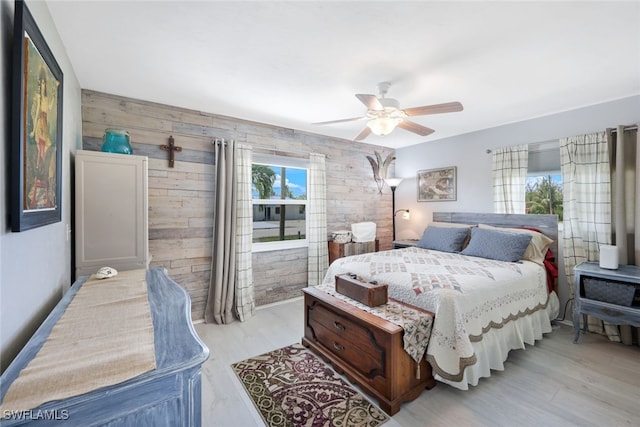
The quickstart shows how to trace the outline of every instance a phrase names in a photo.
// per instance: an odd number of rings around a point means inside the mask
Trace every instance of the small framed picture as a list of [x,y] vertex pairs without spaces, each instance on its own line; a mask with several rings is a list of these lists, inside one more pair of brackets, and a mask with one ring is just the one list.
[[418,171],[417,174],[418,196],[418,201],[456,201],[456,189],[457,185],[456,178],[456,166],[442,168]]

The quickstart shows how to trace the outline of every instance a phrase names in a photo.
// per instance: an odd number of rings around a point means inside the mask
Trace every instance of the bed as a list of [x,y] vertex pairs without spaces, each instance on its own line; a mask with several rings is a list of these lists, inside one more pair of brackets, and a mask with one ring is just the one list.
[[[502,370],[510,350],[524,348],[525,344],[533,344],[551,330],[551,320],[557,317],[559,305],[553,282],[553,264],[551,254],[557,254],[557,217],[553,215],[526,215],[459,213],[434,213],[433,222],[427,230],[438,228],[435,246],[444,245],[444,250],[411,247],[341,258],[331,264],[323,282],[317,289],[332,293],[336,274],[353,273],[365,279],[388,284],[389,298],[434,314],[430,336],[425,344],[424,358],[430,365],[436,380],[464,390],[471,385],[477,385],[480,378],[491,376],[491,370]],[[505,238],[517,240],[520,248],[526,246],[526,258],[516,262],[491,258],[511,256],[511,240],[504,243]],[[452,245],[442,239],[453,235],[457,241],[462,233],[450,230],[468,230],[463,252],[449,251]],[[432,243],[422,237],[427,246]]]

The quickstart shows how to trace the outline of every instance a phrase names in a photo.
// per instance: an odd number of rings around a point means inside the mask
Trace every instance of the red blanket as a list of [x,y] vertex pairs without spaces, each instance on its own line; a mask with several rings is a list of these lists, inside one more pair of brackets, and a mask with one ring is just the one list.
[[[546,270],[547,278],[548,291],[551,292],[555,290],[555,281],[558,276],[558,267],[555,261],[555,256],[549,248],[546,253],[544,262],[544,266]],[[522,228],[533,231],[538,232],[543,234],[539,229],[528,227],[522,227]]]
[[554,286],[556,280],[558,276],[558,267],[555,261],[555,256],[549,248],[546,253],[546,258],[545,256],[544,265],[546,270],[547,276],[547,283],[549,292],[555,291]]

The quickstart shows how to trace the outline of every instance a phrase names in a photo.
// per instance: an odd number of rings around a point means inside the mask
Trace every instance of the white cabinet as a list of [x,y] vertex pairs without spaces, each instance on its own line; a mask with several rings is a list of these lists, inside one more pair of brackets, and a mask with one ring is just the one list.
[[148,158],[143,156],[107,153],[82,150],[77,150],[75,157],[75,209],[76,277],[94,273],[101,267],[108,266],[121,270],[148,268],[149,259],[148,248]]

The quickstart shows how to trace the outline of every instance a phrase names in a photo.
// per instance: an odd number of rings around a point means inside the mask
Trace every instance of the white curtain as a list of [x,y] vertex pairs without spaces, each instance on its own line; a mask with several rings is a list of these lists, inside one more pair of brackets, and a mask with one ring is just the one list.
[[310,157],[309,182],[309,189],[308,212],[307,218],[309,231],[308,240],[308,286],[316,286],[321,283],[328,267],[327,228],[326,205],[326,187],[325,156],[320,154],[311,153]]
[[[612,190],[612,232],[612,241],[618,249],[619,264],[640,265],[640,151],[637,128],[633,129],[627,129],[623,126],[618,126],[615,130],[607,129],[607,136],[610,158]],[[633,343],[633,333],[638,332],[638,328],[634,328],[629,325],[620,325],[620,340],[624,343],[629,345]],[[640,335],[635,341],[640,344]]]
[[569,286],[571,298],[574,294],[574,267],[584,261],[599,261],[599,244],[610,244],[611,230],[611,212],[610,173],[606,135],[603,132],[560,139],[561,172],[563,181],[563,241],[565,272]]
[[524,214],[526,205],[525,201],[526,187],[526,179],[528,167],[528,145],[520,145],[509,147],[496,149],[493,153],[492,160],[492,168],[494,199],[494,213],[509,213]]
[[214,172],[216,183],[214,206],[212,249],[211,276],[205,311],[205,321],[224,324],[233,322],[235,316],[242,321],[253,314],[254,308],[251,259],[252,223],[251,190],[251,149],[234,141],[216,140],[214,144],[215,159]]
[[[609,151],[605,132],[560,139],[561,168],[563,181],[563,240],[565,272],[571,297],[575,296],[574,267],[582,262],[599,260],[599,244],[611,244],[611,191]],[[619,341],[618,327],[607,324],[596,318],[588,316],[588,330],[607,334],[611,340]]]
[[237,176],[236,237],[236,275],[236,315],[240,321],[244,321],[253,315],[255,310],[254,289],[252,270],[252,244],[253,216],[252,193],[251,187],[252,183],[252,148],[248,145],[239,143],[236,168]]

